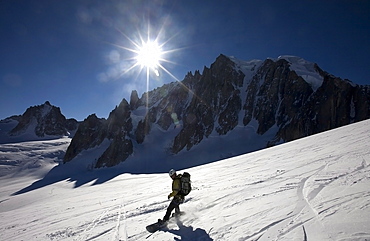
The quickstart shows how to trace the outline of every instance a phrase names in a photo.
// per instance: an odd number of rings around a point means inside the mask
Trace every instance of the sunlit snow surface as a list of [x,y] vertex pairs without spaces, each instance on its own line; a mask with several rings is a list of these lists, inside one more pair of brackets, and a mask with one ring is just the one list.
[[[188,169],[192,175],[193,189],[181,207],[186,214],[177,219],[172,219],[167,228],[151,235],[145,230],[145,226],[163,217],[169,202],[166,198],[170,191],[171,180],[167,174],[121,174],[118,168],[84,171],[81,165],[71,164],[55,167],[46,175],[47,170],[53,167],[59,157],[59,153],[67,148],[68,139],[0,145],[1,174],[0,201],[0,240],[146,240],[247,240],[370,240],[370,120],[365,121],[260,151]],[[102,151],[98,148],[87,151],[92,153]],[[45,177],[37,182],[41,175]]]

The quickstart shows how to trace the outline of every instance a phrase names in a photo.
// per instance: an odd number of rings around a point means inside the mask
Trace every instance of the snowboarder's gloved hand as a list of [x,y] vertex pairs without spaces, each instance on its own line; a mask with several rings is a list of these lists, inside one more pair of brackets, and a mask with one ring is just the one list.
[[168,195],[168,199],[172,198],[171,197],[171,195]]

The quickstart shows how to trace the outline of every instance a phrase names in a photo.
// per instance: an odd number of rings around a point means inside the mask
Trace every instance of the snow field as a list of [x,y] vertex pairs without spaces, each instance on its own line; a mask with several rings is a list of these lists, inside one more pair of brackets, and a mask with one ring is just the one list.
[[[370,234],[370,134],[370,121],[368,120],[267,149],[212,163],[186,169],[192,176],[192,189],[181,209],[186,215],[171,219],[167,228],[151,235],[145,230],[145,226],[163,217],[169,202],[166,197],[171,191],[171,181],[167,173],[149,174],[112,174],[116,169],[105,169],[76,174],[53,180],[54,169],[45,176],[53,181],[45,181],[43,186],[32,186],[32,182],[38,179],[37,168],[24,170],[21,165],[16,177],[8,172],[0,177],[0,240],[197,240],[201,241],[216,240],[355,240],[370,240]],[[32,154],[30,150],[13,151],[1,149],[2,153],[11,161],[22,155],[23,161],[31,159]],[[45,152],[42,156],[44,162],[50,162],[54,157]],[[74,165],[62,165],[59,169],[65,173]],[[11,194],[31,185],[31,189],[17,195]],[[55,145],[50,152],[55,152]],[[38,142],[33,142],[36,148]],[[61,150],[66,147],[61,145]]]

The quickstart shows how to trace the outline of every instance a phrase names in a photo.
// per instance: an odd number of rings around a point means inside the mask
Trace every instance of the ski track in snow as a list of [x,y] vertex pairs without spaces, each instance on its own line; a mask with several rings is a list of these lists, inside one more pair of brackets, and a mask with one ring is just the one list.
[[[170,220],[168,227],[150,235],[144,227],[163,217],[170,202],[166,198],[170,190],[171,181],[166,174],[120,174],[97,185],[94,179],[77,186],[74,182],[78,177],[70,177],[18,195],[10,195],[35,181],[46,170],[38,168],[27,168],[27,161],[35,157],[32,147],[39,142],[24,143],[29,147],[22,149],[14,144],[10,147],[0,144],[0,149],[9,162],[20,160],[22,164],[11,167],[16,174],[8,170],[0,175],[1,182],[7,184],[0,187],[0,240],[125,240],[180,240],[184,241],[237,240],[269,241],[274,240],[301,240],[305,241],[320,240],[370,240],[370,141],[370,120],[256,152],[192,168],[185,170],[192,174],[193,190],[180,207],[185,215]],[[38,151],[36,157],[43,157],[40,164],[53,162],[58,144],[44,142],[44,152]],[[104,175],[105,171],[87,171],[84,175]],[[48,152],[46,146],[53,149]],[[67,148],[64,143],[60,148]]]

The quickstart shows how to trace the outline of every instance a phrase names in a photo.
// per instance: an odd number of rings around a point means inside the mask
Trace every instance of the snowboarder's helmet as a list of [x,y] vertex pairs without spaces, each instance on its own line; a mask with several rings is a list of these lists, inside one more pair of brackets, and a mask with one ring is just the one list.
[[173,169],[172,168],[169,172],[169,176],[172,177],[175,173],[176,175],[176,171]]

